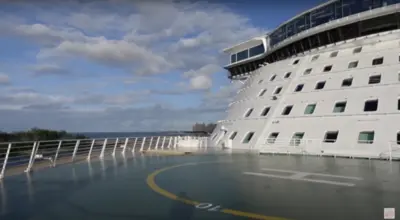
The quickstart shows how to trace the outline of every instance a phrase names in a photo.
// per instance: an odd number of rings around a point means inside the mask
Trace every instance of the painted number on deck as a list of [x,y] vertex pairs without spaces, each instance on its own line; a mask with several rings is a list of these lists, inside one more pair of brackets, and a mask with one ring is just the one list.
[[208,203],[201,203],[197,205],[196,204],[196,208],[201,209],[207,209],[207,211],[219,211],[221,207],[221,206],[218,205],[214,206],[212,205],[214,204]]

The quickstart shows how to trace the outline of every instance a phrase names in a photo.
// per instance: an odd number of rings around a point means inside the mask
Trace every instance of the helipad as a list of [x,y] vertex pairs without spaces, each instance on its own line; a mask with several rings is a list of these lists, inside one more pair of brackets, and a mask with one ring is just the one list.
[[84,219],[141,219],[145,220],[178,219],[269,219],[278,220],[289,219],[298,220],[321,219],[328,220],[383,219],[383,208],[400,208],[400,176],[399,163],[386,161],[297,156],[262,156],[251,154],[243,154],[217,153],[213,152],[191,155],[146,156],[139,153],[106,157],[102,160],[61,165],[56,168],[44,169],[36,172],[10,176],[4,179],[1,185],[1,219],[55,219],[59,220]]

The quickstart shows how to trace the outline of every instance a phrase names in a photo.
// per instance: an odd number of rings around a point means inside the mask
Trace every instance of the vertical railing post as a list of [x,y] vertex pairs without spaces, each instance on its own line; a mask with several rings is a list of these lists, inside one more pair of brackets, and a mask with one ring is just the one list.
[[175,137],[175,140],[174,147],[176,150],[178,142],[178,137]]
[[139,138],[136,137],[133,145],[132,152],[136,151],[135,150],[136,145],[137,143],[137,139]]
[[125,141],[122,152],[120,153],[125,154],[125,152],[127,145],[129,141],[129,138],[126,138]]
[[158,150],[159,140],[160,142],[160,136],[158,136],[157,139],[156,144],[156,148],[154,149]]
[[163,151],[165,142],[166,137],[164,135],[161,148]]
[[80,140],[77,140],[75,145],[72,157],[72,162],[74,162],[78,148],[80,144]]
[[151,146],[153,141],[153,137],[151,137],[150,142],[148,149],[149,150],[151,150]]
[[60,140],[57,148],[53,163],[53,167],[57,166],[56,165],[56,162],[58,158],[59,152],[60,149],[62,144],[62,140]]
[[8,146],[5,158],[3,162],[2,170],[1,171],[0,176],[0,180],[4,177],[6,166],[9,156],[11,147],[12,147],[12,143],[9,143]]
[[119,138],[116,138],[115,144],[113,149],[112,156],[115,156],[115,152],[119,141]]
[[25,172],[30,172],[33,164],[34,162],[34,158],[36,154],[36,150],[38,145],[39,145],[40,142],[35,141],[33,145],[31,154],[28,166],[27,167],[25,170]]
[[[320,142],[319,140],[319,151],[321,156],[322,156],[323,148],[322,149],[323,141],[322,139]],[[336,158],[336,155],[335,156]]]
[[392,161],[392,145],[390,141],[389,144],[389,160]]
[[89,152],[87,158],[87,160],[90,160],[92,152],[96,139],[93,139],[91,144]]
[[167,148],[170,149],[172,138],[173,137],[169,137],[169,140]]
[[[201,148],[202,142],[201,143],[201,138],[199,138],[198,141],[198,148]],[[226,141],[225,143],[227,143]]]
[[104,156],[104,154],[108,139],[106,138],[104,141],[100,156],[98,157],[103,158]]
[[146,138],[145,136],[142,141],[142,142],[140,150],[142,152],[145,144]]

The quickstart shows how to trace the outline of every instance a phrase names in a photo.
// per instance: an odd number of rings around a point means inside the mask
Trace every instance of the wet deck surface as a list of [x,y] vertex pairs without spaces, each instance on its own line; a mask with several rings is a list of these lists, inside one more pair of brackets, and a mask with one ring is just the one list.
[[[124,157],[118,156],[114,159],[110,157],[103,161],[82,162],[74,164],[64,164],[54,168],[45,169],[29,174],[7,176],[0,186],[1,201],[0,212],[0,219],[30,219],[34,220],[53,219],[61,220],[82,219],[141,219],[145,220],[178,219],[248,219],[252,216],[267,219],[301,219],[302,220],[319,219],[328,220],[383,219],[383,208],[400,208],[400,163],[383,161],[334,158],[294,156],[261,156],[249,154],[208,154],[184,156],[143,156],[137,154]],[[189,204],[174,199],[175,195],[184,198]],[[148,179],[153,176],[155,185],[149,184]]]

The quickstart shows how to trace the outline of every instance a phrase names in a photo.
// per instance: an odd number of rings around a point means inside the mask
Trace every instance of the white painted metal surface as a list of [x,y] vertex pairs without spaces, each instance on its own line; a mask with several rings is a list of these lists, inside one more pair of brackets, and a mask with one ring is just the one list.
[[[229,105],[226,120],[219,121],[217,127],[211,137],[216,136],[211,141],[211,145],[221,146],[221,142],[235,149],[255,149],[265,153],[307,154],[390,159],[400,157],[399,139],[400,105],[400,40],[400,30],[394,30],[348,40],[311,50],[297,56],[266,65],[253,72],[240,89],[234,101]],[[290,146],[289,143],[293,135],[299,132],[304,133],[303,139],[309,141],[297,147]],[[359,134],[364,131],[374,131],[374,140],[367,143],[359,141]],[[364,105],[367,100],[378,100],[378,106],[376,111],[364,111]],[[278,132],[279,136],[274,144],[265,145],[265,141],[272,132]],[[333,142],[324,142],[327,132],[338,132],[337,139]],[[337,102],[346,102],[345,112],[333,112],[334,107]],[[369,84],[369,78],[375,75],[381,75],[380,83]],[[305,110],[308,104],[316,104],[313,114],[305,114]],[[288,115],[282,115],[284,108],[289,105],[294,106]],[[345,87],[341,85],[345,79],[352,79],[352,86]],[[324,89],[315,90],[317,82],[325,81]],[[383,57],[383,63],[379,65],[373,65],[373,59]],[[250,132],[256,132],[249,142],[245,143],[246,135]],[[357,68],[348,67],[351,61],[358,61]],[[271,108],[266,116],[261,116],[261,112],[267,107]],[[305,85],[301,91],[295,93],[295,88],[301,84]],[[398,5],[380,10],[379,12],[392,9],[397,11]],[[249,117],[243,116],[251,107],[253,111]],[[353,49],[362,47],[361,52],[353,54]],[[324,72],[324,67],[332,65],[331,71]],[[238,133],[232,141],[228,139],[234,132]],[[279,94],[273,94],[278,87],[283,88]],[[304,75],[305,69],[312,69],[310,74]],[[330,57],[332,52],[338,52],[337,57]],[[259,96],[263,89],[267,90],[263,96]],[[283,77],[291,71],[290,78]],[[226,136],[220,128],[226,128]],[[270,80],[273,75],[277,75],[274,81]],[[379,16],[371,12],[365,12],[370,15]],[[294,66],[293,62],[298,59],[299,63]],[[315,55],[320,57],[316,60],[312,60]],[[364,15],[355,15],[359,17]]]

